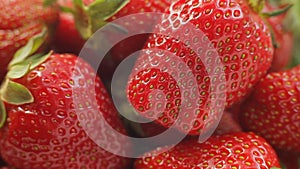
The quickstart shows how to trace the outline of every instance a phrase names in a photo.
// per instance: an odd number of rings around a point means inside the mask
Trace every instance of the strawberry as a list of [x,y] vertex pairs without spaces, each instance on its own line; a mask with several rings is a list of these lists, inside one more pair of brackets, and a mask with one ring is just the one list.
[[219,136],[213,136],[203,143],[198,143],[196,139],[190,139],[182,142],[170,149],[166,151],[165,148],[158,148],[158,149],[148,153],[139,159],[135,160],[134,169],[144,169],[148,168],[157,169],[173,169],[177,168],[184,169],[192,169],[225,168],[237,169],[239,168],[248,169],[260,168],[269,169],[272,167],[279,167],[279,162],[276,154],[272,147],[262,138],[252,133],[244,133],[240,132],[240,133],[231,134]]
[[[291,6],[290,5],[280,6],[278,4],[266,3],[264,11],[265,13],[269,13],[270,17],[267,18],[267,21],[272,29],[272,30],[274,41],[275,48],[274,53],[274,57],[272,63],[272,65],[270,71],[278,71],[284,69],[290,63],[292,58],[293,42],[293,36],[292,32],[288,31],[284,22],[286,20],[286,16],[287,12]],[[272,14],[274,15],[276,16],[272,16]]]
[[299,115],[300,107],[300,65],[294,68],[289,70],[278,72],[270,73],[265,77],[261,79],[251,95],[244,104],[240,113],[241,123],[245,129],[253,131],[262,136],[278,149],[289,151],[300,152],[300,113]]
[[58,16],[58,11],[55,6],[43,7],[43,0],[12,0],[0,0],[0,6],[1,10],[0,15],[0,61],[0,82],[4,77],[7,70],[7,66],[9,62],[12,58],[14,54],[20,47],[24,46],[31,37],[41,32],[45,24],[49,25],[49,28],[53,26],[57,20]]
[[54,47],[57,52],[62,52],[60,53],[67,52],[76,54],[80,54],[79,53],[83,46],[85,42],[85,41],[81,36],[77,30],[75,26],[74,19],[72,15],[67,13],[62,13],[62,11],[59,15],[59,22],[55,32],[54,41]]
[[[108,1],[104,2],[99,0],[81,0],[82,4],[73,0],[60,0],[58,2],[61,7],[69,9],[60,13],[60,21],[56,30],[54,47],[57,52],[69,52],[77,54],[80,52],[87,39],[96,31],[108,22],[112,22],[125,16],[142,12],[162,12],[169,5],[171,0],[147,1],[141,0],[129,0]],[[110,51],[104,58],[99,68],[98,73],[104,81],[110,81],[115,69],[122,60],[130,54],[142,48],[149,34],[139,34],[124,40],[114,45],[115,40],[121,40],[124,36],[124,32],[147,32],[152,28],[154,23],[145,22],[141,22],[137,19],[130,24],[126,26],[122,24],[122,29],[115,29],[110,32],[111,37],[103,38],[106,44],[111,44],[115,46]],[[153,19],[150,15],[147,19],[153,21]],[[98,46],[102,48],[103,44]],[[103,14],[107,14],[104,17]]]
[[[55,46],[59,51],[66,52],[79,53],[82,48],[86,38],[87,38],[91,35],[83,35],[83,32],[77,32],[85,28],[76,28],[75,20],[74,19],[74,15],[65,12],[61,12],[60,17],[60,22],[57,28],[56,33],[56,38]],[[162,12],[169,4],[168,0],[151,1],[137,0],[132,0],[128,2],[124,1],[124,8],[121,4],[121,8],[116,10],[113,15],[105,21],[110,22],[128,15],[143,12]],[[148,36],[142,35],[131,39],[133,40],[128,40],[128,45],[124,42],[117,45],[112,50],[113,60],[114,58],[118,64],[126,56],[138,49],[141,49]],[[58,3],[64,7],[75,8],[71,0],[62,0]],[[84,5],[87,6],[95,2],[97,3],[97,0],[83,0]],[[131,30],[138,28],[136,26],[132,27],[128,26],[130,27],[125,28]],[[146,24],[148,25],[144,24],[146,28],[151,24],[149,23]],[[96,30],[101,27],[97,27],[92,29]],[[82,20],[83,18],[80,17],[76,19]],[[104,12],[106,11],[98,11],[98,13]],[[143,26],[142,23],[138,25]],[[94,18],[97,19],[101,20],[98,18]],[[75,5],[75,7],[79,7]]]
[[0,167],[0,169],[17,169],[13,167],[2,166],[4,167]]
[[[240,0],[226,0],[194,1],[179,0],[174,3],[166,11],[169,15],[163,18],[156,27],[155,34],[151,35],[146,44],[144,53],[140,55],[134,67],[128,83],[127,94],[132,106],[143,116],[147,118],[154,119],[160,124],[166,127],[170,127],[178,119],[175,127],[181,131],[188,134],[198,135],[212,129],[216,126],[224,109],[224,105],[228,107],[239,101],[249,93],[260,78],[265,75],[271,64],[273,56],[273,48],[270,33],[262,18],[247,5],[246,1]],[[213,93],[209,91],[220,89],[219,93]],[[215,106],[209,106],[215,102]],[[216,65],[221,62],[223,65]],[[179,114],[180,110],[184,114]],[[209,68],[205,66],[211,65]]]
[[[152,0],[148,1],[140,0],[131,0],[130,2],[114,15],[107,21],[113,21],[121,18],[128,15],[147,12],[152,12],[161,13],[165,11],[165,9],[169,7],[172,0]],[[110,54],[113,60],[118,64],[124,59],[128,56],[134,52],[142,49],[150,34],[146,33],[144,34],[138,34],[125,39],[118,43],[111,49]],[[154,23],[145,22],[141,22],[140,20],[136,20],[135,23],[132,23],[126,26],[125,29],[130,32],[143,32],[140,30],[144,30],[146,32],[150,32],[153,27]],[[149,15],[148,18],[144,18],[146,22],[147,21],[151,20],[153,22],[154,20],[149,18],[154,16]]]
[[[125,169],[129,164],[129,159],[112,154],[96,144],[92,136],[96,134],[96,138],[105,142],[113,143],[114,148],[122,150],[122,145],[127,145],[125,140],[121,140],[123,144],[112,135],[106,133],[108,129],[95,127],[103,126],[100,118],[104,118],[109,123],[111,127],[123,134],[127,134],[120,120],[116,110],[111,100],[95,70],[85,61],[72,54],[55,54],[51,53],[44,55],[25,56],[24,51],[31,50],[29,53],[34,53],[34,49],[27,45],[18,51],[10,65],[10,69],[2,86],[0,92],[1,98],[4,103],[0,104],[1,120],[2,127],[0,131],[0,149],[1,155],[9,165],[24,169],[69,169],[88,168],[92,169],[105,168]],[[36,44],[38,37],[32,42]],[[99,117],[100,113],[103,117]],[[92,130],[89,128],[93,126]]]
[[237,132],[241,132],[242,130],[242,128],[237,120],[236,121],[235,114],[231,113],[232,112],[225,111],[223,114],[219,124],[214,133],[214,134],[221,135],[229,133]]
[[[55,31],[54,38],[54,42],[53,44],[56,51],[62,53],[68,53],[79,54],[79,53],[83,46],[86,40],[82,38],[76,27],[74,17],[71,13],[66,13],[68,12],[61,11],[59,14],[59,21]],[[59,6],[66,8],[74,8],[72,0],[59,0],[58,2]],[[86,3],[84,4],[88,4],[91,2],[86,0],[82,2]]]
[[278,151],[277,153],[281,163],[282,169],[299,169],[300,167],[300,153],[296,153],[284,151]]

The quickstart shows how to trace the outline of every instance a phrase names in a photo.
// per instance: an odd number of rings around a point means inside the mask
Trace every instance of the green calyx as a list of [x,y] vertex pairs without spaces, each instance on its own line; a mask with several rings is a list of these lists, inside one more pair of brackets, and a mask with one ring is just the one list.
[[292,9],[293,5],[294,4],[286,4],[285,6],[277,10],[270,12],[261,13],[263,14],[261,15],[268,18],[269,17],[271,17],[278,16],[283,14],[290,10],[291,7]]
[[279,48],[279,45],[275,37],[275,33],[273,27],[272,27],[267,19],[271,17],[273,17],[281,15],[287,13],[293,5],[289,3],[287,3],[283,6],[278,7],[278,9],[276,9],[270,12],[263,12],[266,2],[268,1],[268,3],[273,3],[273,5],[275,5],[279,6],[278,2],[275,3],[269,0],[248,0],[247,1],[250,7],[255,13],[259,14],[264,21],[265,23],[268,27],[271,35],[272,41],[274,48]]
[[45,28],[42,32],[34,36],[28,41],[26,45],[19,49],[15,54],[8,66],[8,72],[6,75],[5,79],[1,85],[0,90],[0,127],[2,127],[6,120],[6,112],[5,103],[16,105],[20,105],[34,102],[34,98],[29,90],[23,85],[14,81],[14,79],[18,79],[23,77],[30,71],[35,68],[46,60],[52,53],[52,51],[47,54],[35,54],[40,47],[41,47],[45,40],[47,35],[47,29]]
[[247,0],[249,5],[253,11],[257,13],[261,13],[262,9],[263,10],[265,2],[265,0]]
[[47,35],[47,28],[44,28],[41,33],[40,33],[33,37],[28,41],[26,45],[19,49],[15,54],[12,60],[9,64],[9,69],[14,65],[24,61],[25,57],[26,58],[38,50],[41,46],[45,40],[45,39]]
[[9,79],[6,79],[2,85],[1,88],[0,92],[1,94],[1,100],[2,100],[8,103],[16,105],[20,105],[28,103],[32,103],[34,100],[34,99],[31,93],[26,87],[21,84],[15,82]]
[[107,19],[108,19],[115,14],[126,5],[129,1],[130,0],[95,0],[94,2],[87,6],[81,1],[83,0],[73,0],[74,8],[73,14],[76,22],[76,26],[82,37],[85,39],[89,38],[93,33],[106,24]]
[[4,103],[1,99],[0,102],[0,129],[5,123],[7,114],[6,111]]
[[48,7],[54,5],[55,5],[57,0],[44,0],[43,5],[45,6],[43,7]]

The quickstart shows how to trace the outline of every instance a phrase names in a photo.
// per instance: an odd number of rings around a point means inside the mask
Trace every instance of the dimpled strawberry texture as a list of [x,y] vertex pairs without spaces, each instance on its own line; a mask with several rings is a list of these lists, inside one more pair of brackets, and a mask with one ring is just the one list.
[[0,10],[1,8],[0,17],[0,61],[0,81],[6,72],[6,67],[16,51],[18,49],[27,43],[28,40],[34,35],[38,34],[42,29],[44,25],[42,24],[51,24],[55,23],[58,17],[58,11],[55,7],[51,7],[43,8],[43,0],[0,0]]
[[300,80],[300,65],[290,70],[278,72],[270,73],[266,77],[261,79],[250,98],[246,100],[240,113],[241,117],[241,124],[247,129],[253,131],[267,139],[269,143],[270,143],[275,147],[283,150],[300,152]]
[[269,169],[272,167],[280,167],[279,162],[276,154],[272,147],[262,138],[253,133],[234,133],[236,134],[231,134],[219,136],[213,136],[203,143],[197,143],[198,139],[185,140],[167,151],[166,148],[159,148],[146,154],[141,158],[135,161],[134,169],[147,169],[151,168],[156,169],[215,169],[219,168],[222,169]]
[[[187,122],[180,124],[180,130],[187,132],[192,124],[192,130],[188,133],[193,134],[199,134],[205,125],[209,122],[212,124],[217,120],[212,116],[220,116],[223,108],[222,104],[228,107],[239,101],[249,93],[260,78],[265,75],[271,64],[274,51],[269,30],[261,18],[250,9],[243,0],[228,0],[193,1],[180,0],[170,6],[167,12],[171,15],[158,22],[157,31],[158,33],[151,36],[147,42],[145,48],[147,52],[139,57],[132,72],[128,86],[128,97],[135,108],[144,116],[153,119],[158,117],[158,122],[166,127],[170,127],[179,116],[179,109],[184,107],[178,106],[185,104],[188,111],[184,111],[185,115],[180,120]],[[158,89],[165,95],[166,105],[164,111],[160,107],[165,104],[161,102],[150,103],[152,99],[159,95],[151,95],[150,93]],[[205,36],[199,34],[196,30],[190,29],[175,31],[188,23],[192,24],[197,31],[202,31]],[[208,68],[204,65],[218,65],[218,62],[222,63],[221,70],[224,70],[225,77],[221,74],[220,68]],[[194,102],[196,93],[200,98],[197,103],[198,107],[194,108],[188,104]],[[179,91],[182,85],[191,90],[187,91]],[[217,102],[216,106],[209,107],[212,99]],[[209,93],[212,88],[214,90],[219,89],[220,93]],[[185,101],[181,100],[182,95],[187,97]],[[156,105],[154,113],[149,111]],[[197,84],[190,83],[191,79],[195,80]],[[177,60],[172,58],[171,54],[176,55]],[[225,83],[221,83],[223,78],[227,79]],[[186,65],[189,69],[189,73],[184,68]],[[154,47],[160,51],[153,51]],[[211,46],[214,48],[206,51]],[[179,79],[173,79],[177,75]],[[226,101],[222,100],[226,95]],[[215,85],[212,87],[210,82]],[[179,40],[175,38],[179,36]],[[178,61],[179,58],[182,62]]]
[[[102,123],[98,114],[102,114],[103,118],[109,123],[112,128],[121,133],[127,134],[110,99],[99,77],[96,77],[96,72],[85,62],[76,56],[68,54],[52,54],[49,59],[23,77],[15,81],[27,87],[32,93],[35,100],[33,103],[21,105],[7,105],[8,119],[6,124],[0,131],[0,150],[2,157],[11,165],[23,169],[75,169],[82,168],[97,169],[108,168],[123,169],[127,167],[129,163],[128,159],[113,154],[105,150],[96,144],[90,137],[93,133],[88,129],[92,124],[94,132],[99,136],[94,138],[104,140],[114,143],[115,148],[119,148],[127,142],[120,143],[111,135],[107,134],[103,128],[98,128]],[[77,100],[75,104],[74,99]]]

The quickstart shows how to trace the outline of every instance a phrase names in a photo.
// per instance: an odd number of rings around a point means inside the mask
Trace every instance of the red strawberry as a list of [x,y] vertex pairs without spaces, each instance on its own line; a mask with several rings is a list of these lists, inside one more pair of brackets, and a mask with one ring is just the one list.
[[[57,30],[56,37],[56,42],[55,46],[61,51],[65,52],[71,51],[69,52],[79,53],[85,41],[80,35],[75,25],[75,21],[73,15],[67,13],[61,12],[60,17],[60,23]],[[131,0],[115,14],[108,18],[106,22],[110,22],[128,15],[143,12],[162,12],[169,4],[168,0],[151,1],[137,0]],[[119,62],[126,56],[131,53],[138,49],[141,49],[148,36],[144,35],[136,37],[132,40],[128,41],[128,44],[122,43],[119,44],[112,50],[113,54],[113,58]],[[72,0],[61,0],[59,2],[61,6],[67,7],[74,8]],[[83,0],[83,3],[87,6],[91,4],[97,0]],[[137,27],[130,27],[130,25],[125,29],[137,29]],[[148,28],[151,23],[146,23],[144,27]],[[139,27],[140,30],[144,28]],[[82,19],[81,17],[77,19]],[[142,24],[139,25],[143,26]]]
[[[111,9],[111,7],[104,8],[99,5],[101,7],[91,9],[92,12],[88,11],[82,12],[84,7],[77,4],[73,4],[74,1],[70,0],[62,0],[58,3],[64,7],[68,7],[73,10],[73,14],[61,12],[60,17],[60,21],[56,31],[54,47],[58,52],[69,52],[77,54],[80,52],[86,40],[91,36],[93,32],[101,28],[106,22],[110,22],[128,15],[144,12],[161,12],[169,6],[171,0],[156,0],[146,1],[142,0],[120,1],[109,1],[115,9]],[[106,81],[110,81],[113,73],[119,63],[130,54],[142,48],[149,34],[140,34],[124,40],[114,45],[107,56],[103,60],[102,64],[100,66],[99,73]],[[122,29],[128,32],[139,32],[148,31],[152,28],[154,23],[144,22],[140,22],[140,20],[136,20],[135,22],[128,25],[122,25]],[[113,40],[122,40],[125,31],[115,30],[109,33],[109,34],[114,36],[105,39],[107,44],[114,43]],[[101,4],[101,2],[96,0],[82,0],[86,8],[94,4]],[[99,17],[99,13],[106,13],[110,13],[110,17],[103,18]],[[95,23],[85,23],[88,16]],[[93,12],[96,16],[89,16]],[[107,0],[103,5],[109,4]],[[150,15],[148,20],[153,20]]]
[[299,66],[292,69],[275,73],[269,73],[266,77],[261,79],[251,96],[242,107],[241,116],[241,124],[247,129],[253,131],[262,136],[267,140],[275,147],[283,150],[300,152],[300,113],[299,115],[300,107],[300,66]]
[[13,167],[2,166],[1,168],[0,166],[0,169],[17,169]]
[[213,168],[250,169],[255,169],[259,168],[264,169],[269,169],[272,167],[279,167],[279,162],[276,153],[268,143],[262,138],[252,133],[234,133],[236,134],[231,134],[219,136],[213,136],[203,143],[198,143],[197,140],[185,140],[169,150],[164,152],[164,148],[159,148],[156,150],[147,154],[143,157],[135,161],[134,169],[144,169],[148,168],[157,169],[173,169],[177,168],[184,169],[209,169]]
[[235,117],[235,114],[231,113],[232,112],[225,111],[223,114],[219,124],[218,125],[217,129],[215,130],[214,134],[221,135],[236,132],[241,132],[242,130],[242,128],[239,123]]
[[57,52],[62,52],[60,53],[67,52],[76,54],[80,54],[79,53],[83,46],[85,42],[85,41],[81,36],[77,30],[75,26],[74,19],[72,15],[67,13],[63,13],[61,12],[59,16],[59,23],[56,30],[55,34],[54,43],[55,46],[54,47]]
[[[128,4],[117,13],[108,20],[109,21],[113,21],[128,15],[147,12],[152,12],[161,13],[165,11],[165,9],[169,7],[172,0],[152,0],[148,1],[142,0],[131,0]],[[134,52],[142,49],[149,36],[148,32],[147,34],[138,34],[122,41],[116,44],[115,45],[111,50],[111,56],[114,61],[118,64],[124,59],[128,56]],[[144,30],[145,32],[150,31],[153,27],[154,23],[149,23],[149,20],[154,21],[153,19],[149,19],[154,16],[151,16],[150,14],[149,18],[144,18],[146,22],[141,22],[141,20],[136,20],[135,23],[132,23],[126,26],[125,29],[130,32],[143,32],[140,30]]]
[[[146,52],[139,57],[133,69],[128,86],[128,97],[131,103],[138,112],[143,116],[152,119],[156,119],[158,123],[166,127],[170,127],[178,119],[177,128],[183,132],[196,135],[205,132],[204,128],[210,130],[211,126],[215,126],[223,111],[224,103],[228,107],[235,103],[248,94],[261,77],[265,75],[271,64],[273,53],[272,43],[269,30],[259,15],[253,12],[249,7],[245,1],[237,0],[226,0],[194,1],[179,0],[175,3],[166,11],[171,16],[163,18],[156,30],[158,33],[150,37],[145,47]],[[189,24],[197,28],[187,28],[179,29]],[[214,66],[219,63],[219,58],[224,67],[220,67]],[[211,93],[210,90],[220,89],[219,93]],[[184,114],[180,116],[179,111],[183,109]],[[205,65],[212,65],[207,71]],[[225,78],[222,74],[220,70],[224,70]],[[227,90],[226,97],[227,97],[225,102],[225,90]],[[184,95],[186,100],[181,100]],[[216,105],[210,106],[215,101]],[[204,33],[201,36],[200,30]],[[226,83],[221,81],[226,79]],[[185,87],[185,91],[180,90]],[[172,57],[171,53],[176,56]]]
[[292,32],[287,31],[284,22],[286,18],[286,12],[289,8],[291,6],[283,6],[281,7],[277,5],[272,5],[271,3],[267,3],[264,10],[267,13],[271,14],[276,12],[276,11],[280,13],[276,16],[270,16],[267,20],[270,25],[272,28],[274,38],[275,48],[274,52],[274,56],[272,64],[270,71],[277,71],[281,70],[287,66],[290,62],[292,58],[293,42],[293,37]]
[[[54,46],[54,47],[57,52],[64,53],[68,53],[79,54],[79,53],[83,46],[86,40],[82,38],[76,27],[74,17],[71,13],[69,13],[61,11],[59,14],[59,22],[57,27],[55,31]],[[59,0],[58,3],[61,6],[67,8],[74,8],[74,6],[72,0]],[[85,0],[83,2],[87,5],[93,1]]]
[[127,167],[130,161],[126,158],[115,155],[99,146],[90,138],[94,138],[103,143],[113,143],[114,148],[118,150],[123,150],[121,146],[129,144],[125,140],[121,140],[123,144],[109,133],[106,128],[97,128],[103,125],[102,118],[108,122],[112,128],[126,135],[126,133],[115,108],[99,77],[97,76],[95,71],[88,63],[74,55],[68,54],[50,54],[40,57],[36,55],[29,57],[24,61],[17,62],[19,58],[14,58],[13,63],[1,88],[1,97],[5,102],[7,113],[7,119],[5,123],[5,109],[1,109],[1,122],[6,124],[0,129],[0,153],[7,163],[18,168],[27,169],[70,169],[87,168],[91,169],[106,168],[110,168],[123,169]]
[[0,15],[0,61],[0,81],[4,77],[7,70],[7,66],[9,62],[12,58],[15,52],[21,47],[26,44],[29,39],[34,35],[38,34],[43,30],[44,24],[52,25],[56,22],[58,15],[58,10],[54,6],[47,7],[43,7],[43,0],[12,0],[0,0],[0,6],[1,10]]
[[280,151],[276,153],[278,154],[282,167],[282,169],[299,169],[300,167],[300,153],[296,154],[298,153],[289,152],[285,151]]

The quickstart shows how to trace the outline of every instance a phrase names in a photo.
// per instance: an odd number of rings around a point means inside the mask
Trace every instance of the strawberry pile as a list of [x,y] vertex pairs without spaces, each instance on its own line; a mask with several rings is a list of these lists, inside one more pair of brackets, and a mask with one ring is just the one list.
[[[300,37],[297,26],[300,4],[292,4],[287,0],[276,1],[270,0],[117,0],[111,1],[93,0],[0,0],[0,168],[5,169],[216,169],[300,169],[300,67],[297,47]],[[138,56],[125,79],[126,87],[112,88],[114,72],[132,53],[139,52]],[[113,24],[113,28],[109,30],[109,36],[100,37],[102,46],[87,50],[82,50],[97,31],[130,15],[132,20],[121,25]],[[113,42],[114,38],[131,32],[145,32],[120,40],[106,53],[99,67],[95,69],[94,65],[101,48]],[[169,131],[174,131],[175,137],[170,138],[173,142],[165,144],[164,140],[157,139],[147,142],[147,138],[160,138]],[[114,104],[114,93],[124,93],[121,108]],[[142,20],[135,14],[147,13]],[[138,141],[144,147],[145,151],[137,145]],[[138,119],[146,120],[146,123],[139,122]],[[176,142],[177,136],[183,137]]]

